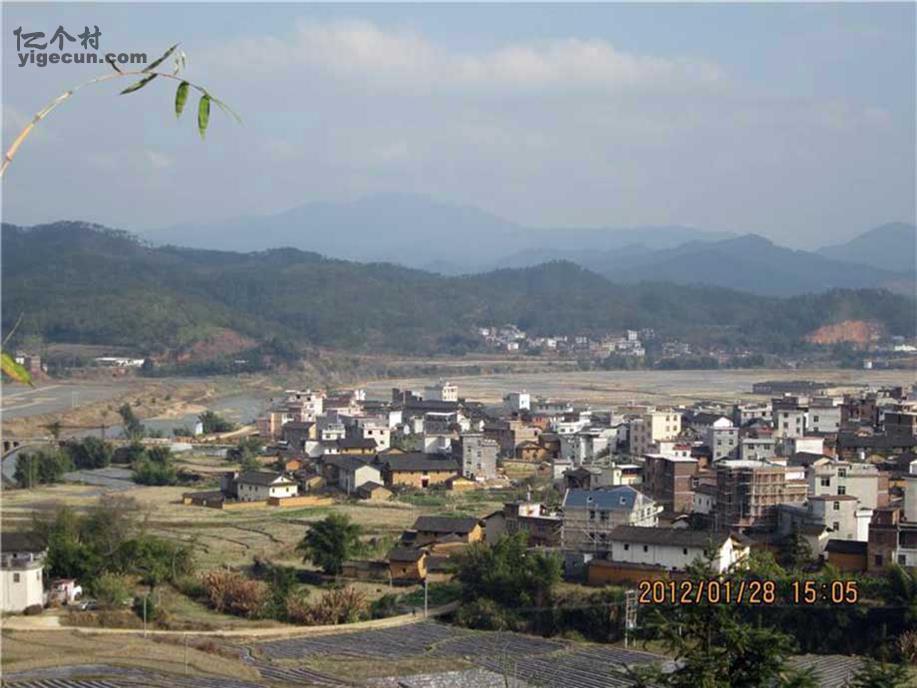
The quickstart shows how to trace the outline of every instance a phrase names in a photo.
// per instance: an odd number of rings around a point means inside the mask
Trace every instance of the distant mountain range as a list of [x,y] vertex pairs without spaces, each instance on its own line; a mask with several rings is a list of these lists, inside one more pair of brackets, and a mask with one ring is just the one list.
[[479,273],[505,267],[524,268],[555,260],[570,261],[622,284],[652,281],[709,285],[766,295],[785,296],[843,288],[885,288],[905,294],[915,293],[916,226],[897,222],[872,229],[847,243],[810,252],[781,247],[760,236],[676,226],[617,228],[531,228],[518,225],[476,208],[446,203],[415,194],[380,194],[345,203],[314,202],[275,215],[242,218],[220,223],[181,226],[146,232],[143,236],[154,243],[195,248],[252,251],[288,246],[346,260],[393,263],[446,275]]
[[[2,323],[6,329],[23,313],[21,332],[41,334],[46,340],[131,346],[144,351],[178,351],[226,334],[237,340],[307,344],[356,350],[411,352],[462,352],[481,345],[474,332],[475,326],[512,323],[533,334],[581,333],[594,334],[633,328],[654,328],[660,335],[711,345],[785,350],[819,327],[851,320],[868,320],[888,333],[914,336],[914,300],[882,290],[833,290],[820,294],[778,299],[707,286],[677,286],[661,281],[622,286],[566,260],[452,278],[392,264],[348,262],[290,248],[247,253],[151,246],[124,232],[78,222],[63,222],[29,228],[2,225]],[[765,260],[772,244],[763,240],[739,237],[712,244],[697,243],[657,251],[673,263],[694,261],[694,252],[724,244],[736,255],[748,254],[747,266],[763,270],[752,256]],[[726,258],[723,252],[704,264],[693,263],[699,278]]]

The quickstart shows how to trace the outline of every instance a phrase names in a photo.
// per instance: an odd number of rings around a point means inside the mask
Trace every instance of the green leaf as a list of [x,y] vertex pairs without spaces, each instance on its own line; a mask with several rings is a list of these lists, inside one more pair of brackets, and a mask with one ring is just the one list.
[[201,98],[199,102],[198,113],[198,126],[199,132],[202,138],[204,137],[209,123],[211,97],[205,93]]
[[242,119],[229,105],[222,101],[216,98],[211,98],[223,112],[230,115],[235,119],[237,123],[242,124]]
[[151,71],[154,69],[167,59],[175,50],[179,44],[174,44],[159,58],[145,67],[142,71],[147,72]]
[[146,77],[134,84],[121,91],[120,95],[128,94],[139,90],[145,86],[150,82],[157,77],[156,73]]
[[182,81],[177,88],[175,100],[175,111],[176,117],[180,117],[183,111],[189,92],[189,83],[186,81]]
[[33,386],[31,375],[23,366],[19,364],[5,351],[0,354],[0,362],[2,362],[2,372],[14,380],[21,383]]

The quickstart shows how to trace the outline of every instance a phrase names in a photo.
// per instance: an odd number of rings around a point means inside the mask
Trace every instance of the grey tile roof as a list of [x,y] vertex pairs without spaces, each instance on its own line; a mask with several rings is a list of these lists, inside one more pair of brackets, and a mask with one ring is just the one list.
[[477,518],[469,517],[421,516],[415,522],[412,528],[417,531],[433,532],[438,533],[469,533],[479,522]]
[[257,471],[248,471],[240,474],[237,480],[238,483],[253,484],[264,486],[268,486],[277,483],[280,478],[280,485],[284,482],[291,484],[295,484],[292,480],[286,476],[280,473]]
[[687,547],[706,547],[710,545],[717,547],[722,545],[730,535],[728,533],[707,531],[699,531],[682,528],[660,528],[629,526],[617,526],[608,535],[608,539],[632,543],[664,545]]
[[564,508],[597,508],[603,510],[633,510],[635,502],[640,492],[630,486],[619,486],[611,488],[591,490],[571,489],[566,492],[563,504]]

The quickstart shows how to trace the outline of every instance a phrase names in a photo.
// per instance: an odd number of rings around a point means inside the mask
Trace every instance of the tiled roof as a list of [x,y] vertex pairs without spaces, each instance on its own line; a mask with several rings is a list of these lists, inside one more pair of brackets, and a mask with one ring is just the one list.
[[421,516],[415,522],[412,529],[418,531],[441,533],[467,533],[474,529],[478,524],[478,519],[471,517],[452,517],[430,516]]
[[581,508],[592,507],[607,510],[632,510],[635,502],[640,492],[630,486],[617,486],[613,488],[592,490],[574,489],[567,490],[563,504],[564,508]]
[[237,479],[238,483],[254,484],[264,486],[268,486],[276,484],[294,484],[294,482],[286,476],[280,473],[257,471],[248,471],[240,474]]
[[706,531],[699,531],[682,528],[662,528],[627,526],[617,526],[608,535],[608,539],[633,543],[667,545],[685,547],[706,547],[710,545],[718,548],[730,537],[730,533]]

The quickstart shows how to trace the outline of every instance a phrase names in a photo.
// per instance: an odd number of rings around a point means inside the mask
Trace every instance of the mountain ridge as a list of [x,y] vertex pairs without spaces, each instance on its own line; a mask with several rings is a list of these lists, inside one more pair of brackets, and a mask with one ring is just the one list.
[[223,328],[260,342],[277,340],[342,349],[407,353],[458,352],[477,348],[476,326],[514,323],[535,335],[600,333],[652,327],[663,336],[712,345],[758,348],[796,346],[807,333],[823,325],[854,319],[876,321],[889,333],[913,336],[914,301],[883,290],[840,290],[789,298],[765,297],[708,286],[680,286],[657,281],[622,286],[569,261],[553,261],[535,267],[506,268],[482,274],[448,277],[388,263],[356,263],[288,247],[253,253],[150,246],[123,231],[67,222],[26,228],[5,224],[2,228],[2,278],[4,327],[23,312],[22,332],[39,334],[47,340],[132,346],[149,351],[172,351],[188,346]]

